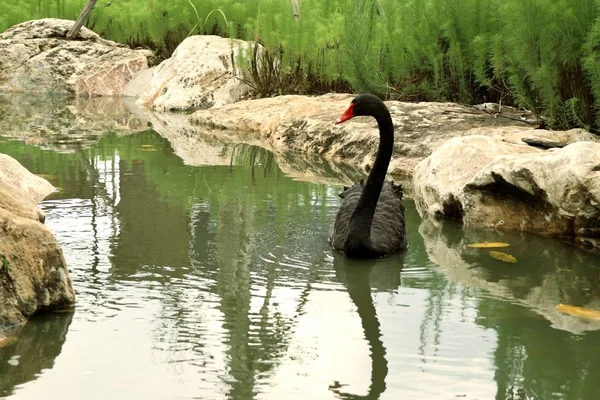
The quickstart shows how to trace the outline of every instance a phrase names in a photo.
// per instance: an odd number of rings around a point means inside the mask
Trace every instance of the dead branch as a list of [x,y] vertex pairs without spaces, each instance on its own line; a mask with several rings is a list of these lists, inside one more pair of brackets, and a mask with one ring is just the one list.
[[69,31],[65,37],[69,40],[76,38],[85,20],[93,9],[97,0],[89,0],[88,2],[80,14],[72,28]]

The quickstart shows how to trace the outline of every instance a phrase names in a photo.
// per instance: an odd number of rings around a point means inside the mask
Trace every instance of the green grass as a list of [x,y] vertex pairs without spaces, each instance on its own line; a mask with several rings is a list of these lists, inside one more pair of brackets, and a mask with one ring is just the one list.
[[[188,34],[212,34],[258,41],[268,49],[264,54],[248,54],[243,79],[251,82],[258,96],[288,93],[315,94],[330,91],[370,92],[392,99],[475,103],[491,101],[528,108],[545,117],[552,128],[584,127],[596,131],[600,124],[600,0],[301,0],[299,21],[295,21],[290,0],[180,0],[169,2],[155,0],[114,0],[110,6],[95,8],[87,25],[104,37],[134,46],[144,45],[156,50],[160,58],[167,58]],[[76,18],[86,0],[44,0],[15,2],[0,0],[0,31],[25,20],[45,17]],[[268,67],[265,71],[255,68],[262,63]]]
[[0,271],[6,273],[8,273],[9,267],[9,263],[7,259],[3,254],[0,258],[1,263],[0,266]]

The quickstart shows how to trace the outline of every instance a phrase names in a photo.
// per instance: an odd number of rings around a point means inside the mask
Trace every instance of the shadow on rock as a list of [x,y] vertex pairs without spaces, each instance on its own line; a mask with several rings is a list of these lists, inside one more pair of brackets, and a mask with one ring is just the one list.
[[47,313],[34,318],[25,325],[18,333],[15,341],[0,349],[0,397],[8,396],[13,393],[15,387],[36,379],[43,370],[52,368],[57,357],[61,352],[73,315],[69,313]]

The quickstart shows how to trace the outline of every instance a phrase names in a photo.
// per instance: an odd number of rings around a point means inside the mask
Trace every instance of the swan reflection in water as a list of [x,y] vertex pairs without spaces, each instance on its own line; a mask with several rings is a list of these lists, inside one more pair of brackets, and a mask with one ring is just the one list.
[[367,260],[348,259],[342,254],[333,251],[335,273],[337,278],[347,289],[350,297],[359,315],[365,338],[370,348],[371,368],[371,383],[367,395],[360,395],[344,392],[345,382],[336,382],[329,388],[343,399],[378,399],[386,388],[386,379],[388,372],[388,362],[386,358],[386,350],[381,338],[380,324],[378,318],[372,295],[371,287],[379,291],[389,291],[397,289],[400,285],[400,272],[403,266],[404,253],[399,254],[384,258]]

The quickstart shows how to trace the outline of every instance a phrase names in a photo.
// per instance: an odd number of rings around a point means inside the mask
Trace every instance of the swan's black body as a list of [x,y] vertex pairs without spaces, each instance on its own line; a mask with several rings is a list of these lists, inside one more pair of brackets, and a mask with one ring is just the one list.
[[335,123],[342,122],[355,116],[373,116],[378,123],[380,134],[380,143],[374,164],[365,183],[361,181],[346,189],[339,195],[343,200],[330,233],[330,239],[335,249],[352,258],[373,258],[397,252],[406,248],[407,244],[402,187],[385,181],[388,166],[392,156],[394,137],[394,130],[392,121],[389,111],[383,102],[375,96],[365,94],[355,98],[348,109]]

